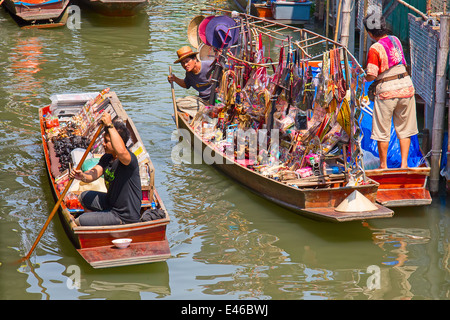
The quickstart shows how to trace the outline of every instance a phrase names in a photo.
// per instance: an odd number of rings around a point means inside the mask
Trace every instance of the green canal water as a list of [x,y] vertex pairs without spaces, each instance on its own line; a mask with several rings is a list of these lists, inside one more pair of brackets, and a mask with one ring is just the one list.
[[[435,196],[431,206],[395,210],[395,218],[339,224],[315,221],[302,217],[258,197],[206,164],[173,163],[171,155],[175,146],[171,91],[167,81],[168,67],[172,64],[175,74],[182,74],[181,66],[173,64],[177,48],[187,44],[187,24],[209,1],[173,0],[169,1],[153,1],[137,18],[108,19],[82,9],[80,29],[72,30],[68,28],[20,30],[4,9],[0,9],[0,299],[54,300],[99,299],[185,300],[246,299],[269,300],[364,300],[376,299],[395,300],[405,299],[448,300],[450,295],[449,197],[444,195]],[[107,87],[116,92],[129,115],[134,121],[156,168],[156,185],[172,219],[166,231],[172,255],[166,262],[110,269],[95,270],[85,263],[65,235],[58,217],[53,220],[28,263],[17,265],[9,263],[27,254],[55,203],[47,179],[40,140],[38,108],[48,104],[51,94],[99,91]],[[184,89],[174,87],[177,97],[187,94]]]

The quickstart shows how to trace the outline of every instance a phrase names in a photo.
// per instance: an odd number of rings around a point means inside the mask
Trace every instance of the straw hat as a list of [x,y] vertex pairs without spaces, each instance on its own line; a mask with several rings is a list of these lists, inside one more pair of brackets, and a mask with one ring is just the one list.
[[198,28],[198,35],[201,41],[205,44],[209,46],[210,46],[210,42],[209,44],[206,38],[206,27],[211,20],[216,16],[212,15],[203,19]]
[[374,211],[378,209],[372,202],[359,192],[360,191],[355,190],[337,207],[335,209],[336,211],[343,212],[357,212],[370,211]]
[[199,39],[198,28],[200,24],[204,19],[205,17],[202,15],[201,15],[194,17],[189,23],[187,32],[188,38],[189,43],[195,48],[197,49],[199,46]]
[[184,59],[190,56],[192,56],[198,54],[198,52],[194,52],[189,46],[184,46],[177,51],[178,59],[173,63],[178,63]]
[[198,49],[199,53],[199,56],[200,60],[204,61],[213,60],[215,59],[215,52],[214,48],[203,43],[201,43]]

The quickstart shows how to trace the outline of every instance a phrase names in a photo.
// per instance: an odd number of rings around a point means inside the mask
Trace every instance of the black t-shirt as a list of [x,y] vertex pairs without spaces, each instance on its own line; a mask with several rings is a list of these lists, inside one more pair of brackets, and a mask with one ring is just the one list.
[[138,222],[140,218],[140,213],[142,197],[141,185],[138,160],[134,154],[128,150],[131,156],[131,163],[127,166],[123,164],[117,159],[114,160],[112,154],[104,154],[100,159],[98,164],[103,168],[105,182],[107,190],[107,197],[108,201],[111,206],[111,211],[119,216],[120,219],[126,223],[131,223]]

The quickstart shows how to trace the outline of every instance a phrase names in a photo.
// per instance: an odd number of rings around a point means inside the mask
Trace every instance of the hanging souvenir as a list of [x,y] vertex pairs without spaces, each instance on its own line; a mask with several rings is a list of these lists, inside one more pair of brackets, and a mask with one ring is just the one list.
[[335,80],[335,90],[336,88],[335,94],[336,98],[339,103],[343,100],[346,94],[347,90],[347,84],[342,70],[340,56],[340,49],[336,49],[335,52],[334,56]]
[[344,130],[349,136],[351,135],[350,126],[350,107],[349,103],[346,98],[344,98],[341,106],[338,113],[337,118],[338,123],[339,123]]

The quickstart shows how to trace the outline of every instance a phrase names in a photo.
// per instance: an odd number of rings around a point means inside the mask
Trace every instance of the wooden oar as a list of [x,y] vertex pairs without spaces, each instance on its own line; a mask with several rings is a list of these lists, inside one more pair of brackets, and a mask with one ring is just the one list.
[[[178,129],[178,121],[177,108],[175,96],[174,89],[173,81],[171,81],[171,88],[174,111],[174,115],[175,117],[176,126]],[[172,68],[173,67],[169,66],[169,71],[171,77],[172,75]]]
[[337,16],[335,24],[335,30],[334,41],[337,42],[338,35],[339,31],[340,20],[341,12],[341,8],[343,0],[340,0],[338,6],[337,12]]
[[[64,190],[60,196],[43,227],[40,232],[32,247],[26,256],[18,261],[21,262],[28,260],[41,238],[53,217],[58,210],[60,206],[74,179],[75,178],[70,178]],[[100,134],[103,128],[103,124],[101,123],[85,152],[78,165],[76,170],[80,170],[82,165],[93,146],[96,140]]]

